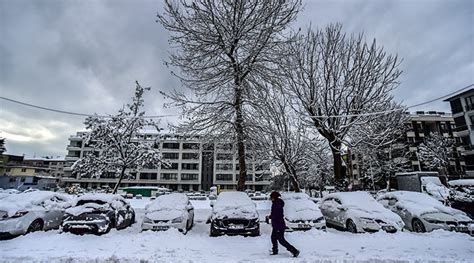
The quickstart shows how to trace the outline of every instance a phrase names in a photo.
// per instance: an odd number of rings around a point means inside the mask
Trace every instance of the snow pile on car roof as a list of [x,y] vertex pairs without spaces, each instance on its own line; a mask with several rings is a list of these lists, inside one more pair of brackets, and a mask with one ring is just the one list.
[[417,192],[405,191],[395,191],[393,192],[389,192],[380,196],[380,199],[385,198],[395,198],[398,200],[397,205],[408,210],[418,216],[428,213],[434,213],[438,212],[447,213],[452,215],[457,214],[464,214],[463,212],[446,206],[434,198],[426,194]]
[[244,218],[248,219],[258,217],[255,205],[251,200],[246,193],[242,192],[225,192],[219,194],[216,202],[213,208],[213,217],[223,218],[227,217],[232,218]]
[[348,208],[348,213],[352,213],[354,216],[361,217],[377,218],[383,220],[389,220],[395,222],[401,221],[401,219],[398,215],[387,209],[381,204],[376,201],[369,193],[361,191],[355,192],[343,192],[333,193],[328,195],[323,198],[324,201],[331,197],[339,199],[342,203],[342,205]]
[[311,200],[307,194],[303,193],[283,193],[282,198],[285,203],[284,210],[284,214],[287,219],[291,221],[300,220],[315,220],[320,218],[323,216],[320,210],[316,204]]
[[[106,209],[111,207],[117,209],[124,206],[124,202],[127,203],[120,195],[109,194],[103,193],[89,193],[76,198],[73,202],[73,207],[67,209],[66,213],[77,216],[83,213],[88,213],[98,209]],[[81,206],[77,204],[82,203]]]
[[459,180],[454,180],[448,181],[448,184],[451,186],[470,186],[474,187],[474,179],[457,179]]
[[177,193],[173,193],[166,195],[162,195],[158,197],[149,204],[147,205],[145,209],[148,210],[152,211],[157,210],[170,210],[181,209],[181,210],[188,204],[189,200],[189,199],[185,194]]
[[449,196],[449,189],[442,184],[438,177],[425,176],[420,178],[422,184],[425,188],[425,189],[428,194],[441,201],[446,200]]
[[1,199],[0,206],[0,211],[7,211],[8,216],[12,216],[18,211],[27,211],[33,209],[62,209],[69,206],[70,199],[67,195],[48,191],[34,191],[25,193],[11,194],[5,198]]

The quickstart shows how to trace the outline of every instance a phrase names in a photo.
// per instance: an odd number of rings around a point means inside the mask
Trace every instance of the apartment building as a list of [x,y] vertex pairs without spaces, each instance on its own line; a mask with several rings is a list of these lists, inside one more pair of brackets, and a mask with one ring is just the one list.
[[[436,133],[448,138],[455,139],[456,143],[460,141],[456,132],[456,124],[452,115],[448,113],[432,111],[418,111],[413,113],[409,113],[406,132],[401,138],[401,140],[393,145],[394,149],[391,154],[392,159],[403,155],[409,159],[409,167],[406,167],[411,171],[428,171],[428,168],[422,163],[420,163],[418,156],[418,146],[432,133]],[[362,162],[360,157],[356,155],[350,155],[350,161],[346,160],[348,174],[354,185],[358,185],[363,175],[360,167],[365,166],[369,167],[371,164]],[[465,172],[466,165],[461,155],[462,148],[457,147],[451,159],[448,169],[448,176],[458,177]]]
[[474,88],[461,92],[450,97],[444,100],[450,103],[450,105],[454,121],[456,125],[455,134],[459,138],[460,144],[462,148],[462,154],[465,164],[466,172],[466,176],[470,177],[474,177],[474,148],[473,144],[474,140]]
[[[158,141],[157,146],[162,151],[163,159],[168,162],[152,168],[136,171],[130,171],[131,177],[123,180],[120,187],[139,186],[160,186],[175,190],[190,191],[207,190],[214,185],[220,185],[222,189],[235,189],[239,170],[236,154],[231,144],[221,143],[206,143],[197,137],[193,138],[173,135],[144,134],[141,139]],[[79,184],[84,188],[100,188],[106,186],[113,187],[118,180],[112,172],[98,178],[85,178],[73,173],[71,167],[74,162],[83,157],[94,149],[84,143],[84,132],[79,132],[75,135],[70,136],[67,151],[65,173],[61,181],[64,185]],[[262,166],[255,167],[254,162],[249,158],[247,169],[248,173],[246,185],[250,189],[261,190],[270,183],[270,171]]]

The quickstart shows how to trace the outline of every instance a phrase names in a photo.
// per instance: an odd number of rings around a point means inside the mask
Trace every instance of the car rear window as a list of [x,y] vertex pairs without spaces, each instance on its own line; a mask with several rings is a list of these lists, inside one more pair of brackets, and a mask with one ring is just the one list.
[[93,203],[101,205],[105,204],[107,203],[101,200],[79,200],[76,205],[76,206],[80,206],[88,203]]

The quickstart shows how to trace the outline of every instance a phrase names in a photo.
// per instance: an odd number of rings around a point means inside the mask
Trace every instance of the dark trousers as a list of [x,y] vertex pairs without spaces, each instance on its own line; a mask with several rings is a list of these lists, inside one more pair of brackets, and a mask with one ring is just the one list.
[[271,236],[272,245],[273,245],[272,249],[274,253],[278,253],[278,243],[279,243],[292,253],[296,252],[296,248],[294,247],[285,240],[284,235],[284,230],[279,230],[273,229]]

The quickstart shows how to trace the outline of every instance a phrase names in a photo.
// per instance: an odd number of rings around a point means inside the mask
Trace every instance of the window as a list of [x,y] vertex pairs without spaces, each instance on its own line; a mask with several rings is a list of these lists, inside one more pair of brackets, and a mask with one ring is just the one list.
[[216,164],[216,170],[222,170],[226,171],[229,170],[233,170],[233,164],[226,163],[224,164]]
[[177,180],[178,176],[178,174],[176,173],[161,173],[160,175],[160,179],[163,180]]
[[[244,180],[249,181],[253,181],[253,174],[247,174],[246,177],[246,179]],[[237,174],[235,176],[235,180],[238,181],[240,176],[241,175]]]
[[233,175],[231,174],[216,174],[216,180],[221,181],[232,181],[233,177]]
[[194,181],[192,180],[197,181],[198,179],[198,174],[183,173],[182,175],[181,173],[181,180],[186,181]]
[[[252,163],[248,163],[247,161],[246,166],[247,171],[253,171],[253,167]],[[236,164],[236,170],[240,170],[240,168],[239,164]]]
[[233,158],[232,154],[228,153],[217,153],[216,159],[219,160],[231,160],[233,159],[232,156]]
[[145,180],[156,180],[157,178],[157,173],[140,173],[140,179]]
[[270,174],[264,173],[266,174],[256,175],[255,176],[255,181],[259,182],[266,181],[270,181],[271,177],[271,174]]
[[179,143],[163,143],[163,149],[179,149]]
[[470,95],[472,96],[466,97],[465,101],[466,99],[466,111],[469,111],[474,109],[474,95]]
[[11,172],[11,168],[6,168],[6,172]]
[[26,172],[26,168],[23,168],[22,167],[21,172]]
[[183,143],[183,149],[199,149],[199,144],[197,143]]
[[199,159],[199,153],[182,153],[182,159],[195,159],[195,160]]
[[168,170],[178,170],[179,164],[177,163],[171,163],[167,164],[164,163],[161,165],[161,169]]
[[175,160],[179,159],[179,153],[163,153],[163,158],[166,159]]
[[199,165],[196,163],[182,163],[181,166],[182,169],[185,170],[199,170]]

